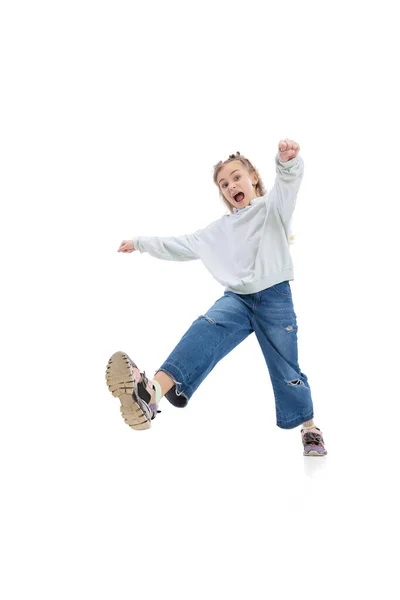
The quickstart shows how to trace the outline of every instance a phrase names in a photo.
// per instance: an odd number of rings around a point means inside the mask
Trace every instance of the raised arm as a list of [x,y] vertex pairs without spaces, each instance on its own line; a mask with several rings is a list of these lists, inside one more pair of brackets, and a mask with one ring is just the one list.
[[287,139],[280,141],[278,148],[278,153],[275,157],[276,169],[276,176],[275,183],[269,194],[270,201],[276,203],[281,218],[284,224],[289,227],[296,203],[297,196],[304,173],[304,164],[303,160],[299,154],[300,146],[296,142]]

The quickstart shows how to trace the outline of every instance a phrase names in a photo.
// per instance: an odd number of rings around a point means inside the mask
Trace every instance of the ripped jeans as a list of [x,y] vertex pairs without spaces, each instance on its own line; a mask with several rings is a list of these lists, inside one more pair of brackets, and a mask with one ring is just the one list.
[[[300,369],[298,362],[297,335],[297,323],[289,280],[275,285],[256,293],[240,295],[227,290],[205,314],[200,316],[195,320],[158,371],[163,371],[173,379],[175,386],[165,395],[170,403],[177,407],[185,407],[193,394],[202,382],[220,360],[233,350],[236,346],[254,332],[263,353],[269,372],[275,398],[276,418],[277,426],[284,429],[292,429],[313,418],[313,405],[307,377]],[[246,382],[242,381],[242,394],[246,393],[245,387]],[[249,397],[249,402],[256,401]]]

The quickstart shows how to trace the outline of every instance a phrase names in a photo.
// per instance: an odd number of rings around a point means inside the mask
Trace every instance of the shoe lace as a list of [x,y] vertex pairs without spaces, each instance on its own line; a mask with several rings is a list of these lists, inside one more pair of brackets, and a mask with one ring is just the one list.
[[303,439],[304,443],[308,445],[320,445],[324,443],[321,435],[317,433],[313,432],[308,432],[304,434]]
[[[142,373],[141,371],[141,383],[143,384],[144,388],[145,389],[146,389],[149,381],[149,379],[146,375],[144,370]],[[157,410],[157,413],[161,413],[161,411],[159,410]]]
[[140,373],[141,375],[141,380],[145,388],[146,388],[149,380],[145,373],[145,371],[144,371]]

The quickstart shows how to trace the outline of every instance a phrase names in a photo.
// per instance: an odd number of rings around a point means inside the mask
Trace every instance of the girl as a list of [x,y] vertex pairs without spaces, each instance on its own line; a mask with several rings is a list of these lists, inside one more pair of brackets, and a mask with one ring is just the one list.
[[214,181],[229,212],[203,229],[192,234],[175,237],[138,237],[122,242],[117,252],[129,253],[135,251],[146,252],[159,259],[181,261],[200,259],[215,279],[225,286],[224,294],[206,313],[195,320],[153,378],[149,380],[125,352],[116,352],[109,360],[106,371],[106,381],[111,393],[120,399],[122,416],[132,429],[148,429],[158,412],[159,401],[164,395],[175,407],[185,407],[198,387],[219,361],[254,331],[268,367],[275,398],[277,426],[284,429],[291,429],[303,424],[301,431],[304,456],[322,456],[327,454],[321,430],[314,425],[313,404],[307,377],[300,369],[298,362],[297,335],[297,323],[289,281],[294,279],[293,265],[289,250],[291,221],[304,171],[304,163],[299,155],[300,145],[286,138],[280,141],[275,159],[276,167],[275,186],[266,194],[260,175],[251,162],[238,152],[214,166]]

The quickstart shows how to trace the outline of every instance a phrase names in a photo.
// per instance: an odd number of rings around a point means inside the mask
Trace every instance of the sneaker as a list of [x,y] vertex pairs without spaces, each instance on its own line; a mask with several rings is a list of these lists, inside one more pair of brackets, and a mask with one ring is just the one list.
[[301,430],[302,438],[304,449],[303,456],[323,456],[327,454],[327,452],[324,446],[324,442],[321,431],[318,427],[314,427],[311,429],[306,430],[304,429]]
[[138,430],[149,429],[151,425],[151,421],[156,417],[158,411],[157,409],[155,389],[144,373],[146,372],[141,373],[137,366],[126,353],[120,351],[113,354],[108,362],[106,370],[106,381],[109,389],[113,396],[118,397],[121,403],[120,410],[125,421],[132,429]]

